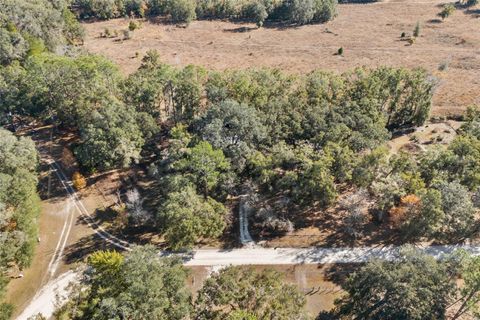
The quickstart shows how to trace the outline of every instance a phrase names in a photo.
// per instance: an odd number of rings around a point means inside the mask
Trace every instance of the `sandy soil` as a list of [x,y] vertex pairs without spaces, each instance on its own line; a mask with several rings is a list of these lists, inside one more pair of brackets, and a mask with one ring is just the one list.
[[[98,37],[107,28],[120,32],[127,27],[128,21],[123,19],[85,24],[87,35],[84,47],[91,52],[105,55],[117,63],[125,73],[131,73],[139,66],[141,58],[148,49],[157,49],[165,63],[177,65],[197,64],[216,69],[256,67],[264,66],[280,68],[290,72],[305,72],[318,68],[341,72],[359,66],[372,66],[385,65],[425,68],[440,81],[434,100],[434,114],[456,114],[470,104],[480,103],[480,74],[480,35],[478,31],[480,26],[480,9],[458,10],[443,23],[437,16],[443,0],[425,1],[412,1],[392,0],[392,1],[367,4],[339,4],[339,16],[333,21],[326,24],[291,27],[267,26],[258,30],[253,25],[219,21],[195,21],[187,28],[179,28],[169,24],[144,22],[142,28],[134,32],[131,40],[123,41]],[[411,35],[417,20],[421,25],[421,35],[412,46],[400,39],[401,32]],[[339,47],[344,47],[344,56],[335,55]],[[444,71],[439,71],[439,66],[445,63],[449,67]]]

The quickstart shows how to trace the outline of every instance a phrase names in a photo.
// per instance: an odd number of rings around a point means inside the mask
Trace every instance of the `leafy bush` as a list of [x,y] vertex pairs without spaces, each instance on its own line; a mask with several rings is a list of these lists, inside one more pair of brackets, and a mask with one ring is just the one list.
[[449,17],[456,9],[454,5],[450,3],[444,5],[442,10],[439,14],[439,16],[443,19],[445,19]]
[[314,0],[292,0],[290,4],[290,22],[301,24],[306,24],[312,21],[315,14]]
[[185,23],[188,25],[192,21],[196,19],[196,11],[195,13],[196,4],[195,0],[169,0],[167,7],[168,12],[170,15],[173,22],[180,23]]
[[84,176],[79,172],[75,172],[72,177],[72,181],[75,189],[78,190],[84,189],[87,186],[87,182]]

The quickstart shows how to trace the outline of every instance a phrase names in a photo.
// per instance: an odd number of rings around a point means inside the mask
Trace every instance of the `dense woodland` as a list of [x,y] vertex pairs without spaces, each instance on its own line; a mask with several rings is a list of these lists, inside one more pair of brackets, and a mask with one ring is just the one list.
[[[389,223],[404,242],[433,241],[452,244],[476,235],[480,192],[480,110],[471,106],[454,141],[447,146],[431,146],[423,152],[390,154],[386,144],[392,136],[426,123],[437,81],[424,70],[386,67],[372,69],[360,68],[341,74],[318,70],[307,74],[289,74],[273,69],[212,71],[195,65],[177,68],[162,63],[157,52],[149,51],[136,72],[126,77],[108,59],[85,53],[74,45],[81,43],[83,32],[72,10],[83,18],[107,19],[127,15],[141,16],[168,15],[176,20],[172,7],[186,5],[192,17],[246,19],[257,21],[256,13],[266,19],[303,23],[328,20],[334,16],[334,2],[322,1],[165,1],[76,1],[73,5],[62,0],[0,0],[0,123],[6,126],[23,117],[51,123],[60,129],[72,131],[78,139],[71,147],[85,176],[112,169],[123,169],[138,164],[148,167],[148,177],[163,186],[155,191],[159,206],[154,213],[135,205],[139,195],[129,194],[133,201],[127,208],[131,226],[153,225],[171,250],[183,250],[224,235],[231,222],[227,198],[248,194],[253,203],[282,197],[281,215],[270,214],[250,217],[275,234],[283,234],[295,228],[296,214],[305,208],[324,210],[338,204],[348,212],[351,237],[356,237],[356,227],[366,216],[358,210],[360,202],[374,203],[369,213],[381,226]],[[147,313],[151,319],[305,319],[303,295],[270,270],[261,273],[234,267],[224,269],[208,279],[195,300],[185,286],[187,273],[179,260],[157,258],[152,247],[139,248],[124,256],[115,252],[98,252],[89,257],[83,281],[68,304],[58,311],[59,319],[143,319]],[[403,319],[443,319],[454,298],[461,302],[456,313],[478,312],[478,260],[461,252],[440,262],[407,248],[396,262],[373,261],[349,277],[344,286],[346,293],[332,313],[334,318]],[[38,156],[31,140],[0,129],[0,272],[5,275],[14,267],[27,267],[31,258],[37,234],[38,197],[36,193]],[[8,319],[12,307],[1,304],[0,319]],[[461,275],[466,285],[460,288],[454,282]],[[393,294],[382,299],[386,286]],[[0,279],[0,290],[8,283]],[[338,200],[346,190],[350,195]]]

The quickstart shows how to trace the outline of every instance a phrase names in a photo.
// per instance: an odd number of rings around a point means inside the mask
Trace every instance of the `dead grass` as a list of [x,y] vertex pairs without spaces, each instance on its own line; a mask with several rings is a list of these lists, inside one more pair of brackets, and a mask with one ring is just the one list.
[[[187,28],[178,28],[170,24],[145,22],[142,28],[133,32],[133,39],[125,41],[109,38],[100,38],[99,34],[106,28],[120,31],[127,28],[128,21],[123,19],[85,24],[87,34],[85,46],[88,51],[105,55],[117,63],[126,74],[136,70],[144,53],[150,49],[157,49],[165,63],[180,65],[195,64],[215,69],[240,68],[265,66],[278,68],[291,72],[306,72],[318,68],[341,72],[359,66],[370,66],[386,65],[425,68],[439,79],[439,86],[434,98],[434,115],[458,114],[469,105],[480,102],[480,72],[480,19],[464,10],[458,10],[442,23],[436,15],[443,0],[423,1],[411,1],[393,0],[368,4],[339,4],[339,18],[326,24],[287,28],[271,25],[257,30],[254,25],[221,21],[195,21]],[[417,21],[421,24],[420,37],[411,45],[399,37],[403,31],[410,36]],[[334,55],[340,47],[344,48],[343,56]],[[446,70],[438,71],[441,64],[448,64]]]

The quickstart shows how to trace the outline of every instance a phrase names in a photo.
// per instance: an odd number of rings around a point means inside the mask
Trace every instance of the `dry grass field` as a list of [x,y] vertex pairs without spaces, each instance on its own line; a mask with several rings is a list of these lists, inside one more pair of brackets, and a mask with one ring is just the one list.
[[[412,67],[423,67],[440,81],[434,100],[434,115],[457,114],[472,104],[480,104],[480,6],[469,10],[460,9],[443,22],[437,15],[444,1],[422,1],[392,0],[368,4],[340,4],[338,17],[330,23],[297,27],[270,25],[257,30],[254,25],[221,21],[194,21],[187,29],[160,22],[144,22],[142,28],[133,32],[132,39],[123,41],[118,38],[101,38],[100,34],[107,28],[120,34],[128,27],[128,20],[122,19],[84,24],[87,34],[85,46],[91,52],[105,55],[120,65],[125,74],[136,70],[144,53],[150,49],[156,49],[166,63],[180,66],[194,64],[216,69],[257,67],[264,66],[280,68],[289,72],[306,72],[317,68],[340,72],[359,66],[372,66],[384,65]],[[420,36],[413,45],[401,40],[402,31],[410,36],[418,20],[421,26]],[[344,56],[334,55],[341,46],[344,50]],[[447,66],[443,72],[438,69],[441,65]]]

